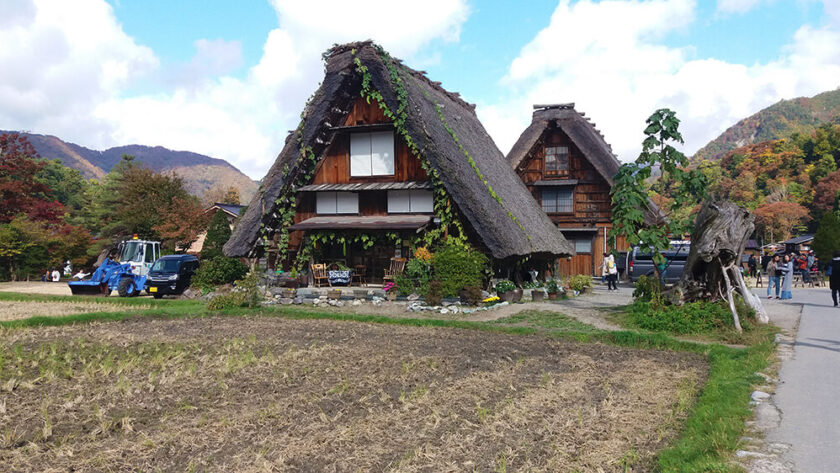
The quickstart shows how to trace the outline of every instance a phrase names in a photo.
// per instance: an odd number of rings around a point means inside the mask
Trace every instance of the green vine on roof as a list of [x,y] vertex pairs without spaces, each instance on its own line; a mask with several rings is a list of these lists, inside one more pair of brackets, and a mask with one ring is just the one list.
[[421,166],[432,182],[435,214],[441,221],[440,227],[426,232],[424,239],[428,245],[441,240],[445,234],[445,230],[451,226],[457,229],[457,236],[449,236],[454,240],[460,242],[466,242],[466,234],[460,221],[456,216],[449,195],[441,181],[437,171],[424,156],[406,128],[406,122],[408,118],[408,95],[398,69],[394,66],[394,62],[384,50],[377,45],[376,48],[388,70],[391,83],[396,93],[398,105],[396,113],[392,112],[381,93],[371,86],[372,78],[367,66],[363,65],[359,57],[354,57],[355,66],[362,79],[360,94],[369,104],[372,98],[376,101],[384,116],[392,121],[396,131],[400,134],[409,149],[410,153],[419,159]]

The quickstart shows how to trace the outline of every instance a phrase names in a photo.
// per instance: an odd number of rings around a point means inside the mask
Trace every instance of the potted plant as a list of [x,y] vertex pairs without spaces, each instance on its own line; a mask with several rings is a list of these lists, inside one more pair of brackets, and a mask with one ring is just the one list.
[[383,290],[384,290],[386,294],[386,298],[390,301],[395,301],[397,296],[399,287],[393,282],[389,281],[383,286]]
[[548,295],[549,300],[555,300],[559,291],[559,287],[555,279],[551,279],[546,282],[546,291]]
[[329,299],[336,300],[340,299],[342,292],[340,289],[330,289],[327,294]]
[[291,287],[287,287],[282,289],[281,296],[284,298],[292,299],[295,297],[296,293],[296,289]]
[[541,302],[543,301],[545,296],[545,292],[540,288],[536,288],[531,291],[531,297],[533,302]]
[[[497,295],[507,302],[514,302],[516,286],[512,281],[504,279],[496,283],[495,288]],[[521,293],[520,296],[521,299]]]

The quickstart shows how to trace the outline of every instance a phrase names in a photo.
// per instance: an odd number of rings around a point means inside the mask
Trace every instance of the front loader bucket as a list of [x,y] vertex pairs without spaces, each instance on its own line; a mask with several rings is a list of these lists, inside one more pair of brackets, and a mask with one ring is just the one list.
[[67,283],[73,295],[103,295],[107,289],[107,285],[104,290],[101,283],[95,281],[72,281]]

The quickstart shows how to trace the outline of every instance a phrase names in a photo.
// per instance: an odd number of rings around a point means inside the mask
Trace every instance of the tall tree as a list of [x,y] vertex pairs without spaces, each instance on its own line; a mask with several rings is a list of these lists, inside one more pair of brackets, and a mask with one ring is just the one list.
[[225,213],[221,211],[217,211],[210,222],[202,248],[201,255],[202,260],[208,260],[218,256],[223,256],[222,249],[225,243],[230,239],[231,233],[230,225],[227,217]]
[[162,221],[153,228],[170,248],[186,250],[191,244],[197,240],[201,233],[205,231],[209,218],[198,199],[192,196],[172,198],[171,207],[161,217]]
[[240,205],[241,201],[238,187],[232,186],[225,187],[221,184],[219,184],[207,190],[202,197],[202,203],[206,206],[210,206],[216,203],[223,203],[227,204]]
[[784,240],[788,238],[802,225],[810,219],[808,209],[801,205],[793,202],[779,201],[780,202],[766,203],[761,205],[756,208],[754,212],[756,220],[756,225],[759,231],[770,241]]
[[826,262],[832,258],[834,251],[840,250],[840,220],[834,212],[826,212],[823,216],[815,233],[812,247],[816,255],[821,261]]
[[[641,153],[635,162],[623,164],[614,178],[614,185],[611,191],[613,210],[611,237],[624,236],[630,245],[642,244],[651,248],[658,278],[659,274],[658,267],[666,262],[662,252],[670,247],[670,235],[684,235],[689,228],[688,218],[667,218],[678,215],[687,207],[695,207],[706,195],[706,177],[700,169],[687,169],[688,159],[673,146],[684,141],[679,131],[679,121],[674,112],[668,109],[659,109],[648,118]],[[670,197],[661,201],[667,205],[663,209],[667,219],[659,222],[646,221],[645,216],[651,194],[666,195]],[[649,180],[655,168],[662,173],[651,185]]]
[[9,223],[17,214],[24,214],[35,220],[41,220],[55,222],[59,221],[65,212],[62,204],[55,200],[49,187],[37,179],[38,174],[44,166],[42,162],[36,160],[39,156],[31,144],[23,135],[3,133],[0,137],[0,223]]

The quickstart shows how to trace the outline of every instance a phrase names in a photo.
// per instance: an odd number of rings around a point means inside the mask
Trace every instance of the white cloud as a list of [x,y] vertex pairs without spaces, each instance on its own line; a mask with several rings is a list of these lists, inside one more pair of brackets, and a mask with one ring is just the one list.
[[[584,0],[572,5],[562,0],[549,25],[521,50],[520,55],[513,61],[503,82],[513,93],[500,102],[479,104],[479,115],[501,149],[507,151],[530,120],[532,103],[572,102],[595,121],[622,160],[634,160],[639,151],[645,119],[658,107],[675,109],[682,121],[681,128],[686,141],[685,152],[692,153],[737,121],[781,99],[811,95],[840,86],[840,31],[831,27],[802,26],[774,62],[750,65],[735,64],[715,59],[696,59],[692,50],[666,47],[661,40],[664,34],[687,25],[693,19],[695,4],[688,0],[666,2],[657,0],[595,3]],[[563,42],[567,34],[575,40]]]
[[95,145],[107,141],[109,127],[90,116],[90,106],[115,95],[135,76],[141,75],[157,67],[158,60],[150,49],[137,44],[121,30],[108,4],[97,0],[60,1],[38,0],[15,0],[12,8],[3,9],[13,13],[0,20],[0,91],[0,127],[38,131],[47,130],[71,139],[82,140]]
[[434,40],[455,41],[469,12],[464,1],[431,0],[421,4],[379,0],[363,7],[353,2],[327,0],[303,2],[284,0],[272,0],[280,25],[267,36],[260,62],[251,68],[243,79],[224,76],[177,88],[173,93],[127,98],[116,97],[97,108],[97,116],[120,124],[114,138],[119,142],[154,143],[173,148],[185,149],[226,159],[254,178],[261,178],[282,147],[288,130],[295,128],[306,99],[316,88],[323,76],[321,53],[333,44],[371,38],[396,55],[410,58]]
[[[267,35],[261,60],[241,78],[226,75],[242,66],[241,45],[236,41],[197,39],[195,57],[186,64],[161,72],[159,61],[150,49],[139,45],[122,30],[110,6],[103,0],[14,0],[13,13],[0,19],[0,107],[0,128],[21,129],[54,134],[86,146],[101,148],[118,144],[139,143],[192,151],[226,159],[254,178],[261,178],[281,149],[288,130],[296,127],[301,107],[323,77],[321,53],[335,43],[373,38],[395,55],[410,58],[415,54],[429,57],[428,45],[434,41],[456,41],[469,12],[465,0],[429,0],[422,2],[376,0],[365,5],[341,0],[298,1],[290,0],[269,0],[277,13],[278,27]],[[164,78],[170,89],[161,93],[124,96],[131,79],[150,72]]]
[[751,10],[764,1],[762,0],[718,0],[717,5],[717,12],[724,14],[740,14],[745,13]]

